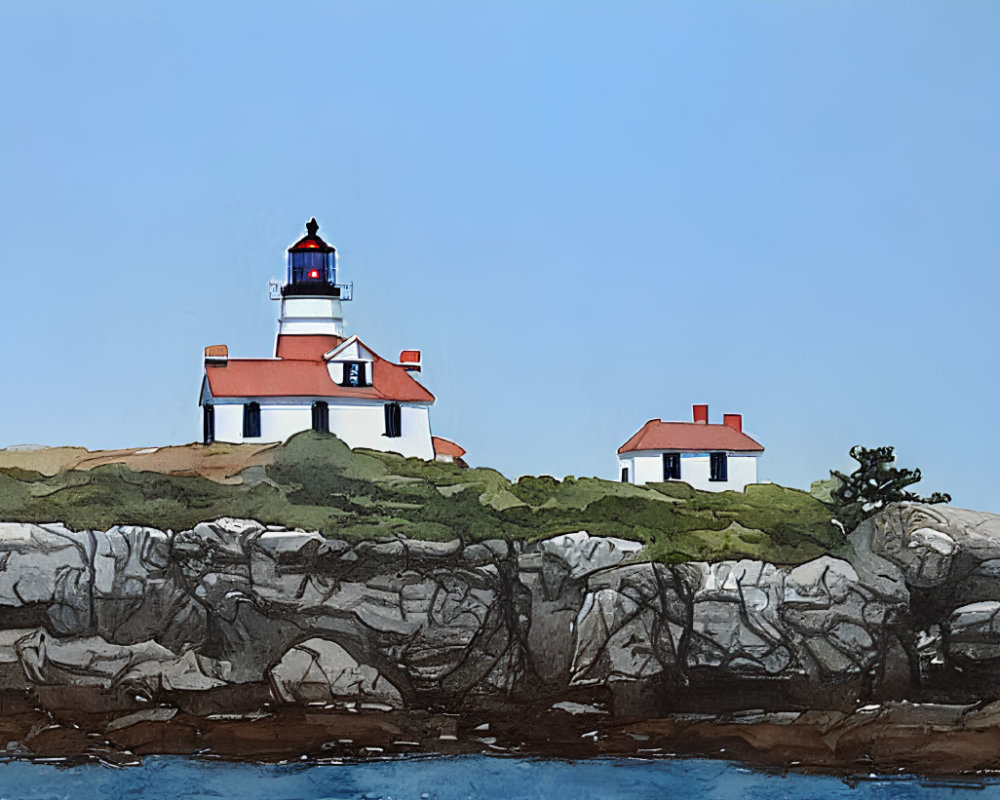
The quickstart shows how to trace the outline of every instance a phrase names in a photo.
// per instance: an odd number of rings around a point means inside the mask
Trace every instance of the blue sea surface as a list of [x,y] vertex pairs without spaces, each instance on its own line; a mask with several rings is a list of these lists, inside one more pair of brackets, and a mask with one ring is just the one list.
[[128,799],[235,798],[242,800],[457,800],[495,798],[582,800],[619,798],[661,800],[795,800],[818,799],[887,800],[899,798],[1000,798],[1000,783],[938,782],[912,778],[874,778],[848,782],[834,777],[793,774],[781,775],[757,772],[727,762],[700,760],[641,760],[599,759],[572,761],[460,756],[343,764],[259,765],[167,757],[147,758],[140,766],[116,767],[91,764],[70,767],[20,761],[0,763],[0,800]]

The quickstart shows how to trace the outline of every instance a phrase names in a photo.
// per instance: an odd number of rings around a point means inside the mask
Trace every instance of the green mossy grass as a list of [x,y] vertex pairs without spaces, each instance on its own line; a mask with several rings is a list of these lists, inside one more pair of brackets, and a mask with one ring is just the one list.
[[743,492],[702,492],[677,482],[637,486],[592,478],[523,477],[512,483],[495,470],[424,461],[376,451],[352,450],[334,436],[303,432],[273,451],[273,463],[244,470],[241,483],[225,484],[198,477],[134,471],[118,463],[89,470],[67,470],[50,477],[22,469],[0,468],[0,520],[62,523],[74,529],[105,529],[116,524],[135,524],[178,530],[221,516],[254,518],[264,523],[321,531],[324,535],[355,541],[399,534],[418,539],[445,541],[457,538],[469,542],[492,538],[532,541],[579,530],[642,542],[644,558],[668,563],[752,557],[785,564],[799,563],[836,549],[837,534],[828,507],[805,492],[772,484],[751,485]]

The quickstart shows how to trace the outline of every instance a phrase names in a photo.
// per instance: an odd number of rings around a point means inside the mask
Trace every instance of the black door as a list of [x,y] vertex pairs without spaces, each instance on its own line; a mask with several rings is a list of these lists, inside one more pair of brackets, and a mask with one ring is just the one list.
[[214,442],[215,435],[214,414],[214,406],[206,403],[203,407],[203,441],[206,445]]

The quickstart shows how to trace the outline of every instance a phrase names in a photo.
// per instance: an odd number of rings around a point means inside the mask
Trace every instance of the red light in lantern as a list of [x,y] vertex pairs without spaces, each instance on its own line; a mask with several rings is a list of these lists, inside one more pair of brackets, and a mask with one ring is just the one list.
[[319,271],[314,269],[308,273],[308,277],[311,279],[318,279],[319,277]]

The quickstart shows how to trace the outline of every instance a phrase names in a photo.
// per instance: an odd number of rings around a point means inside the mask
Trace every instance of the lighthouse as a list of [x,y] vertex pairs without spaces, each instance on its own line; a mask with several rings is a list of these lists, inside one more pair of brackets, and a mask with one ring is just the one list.
[[306,225],[306,234],[287,249],[286,281],[271,281],[271,298],[281,302],[273,358],[230,358],[225,344],[204,348],[204,371],[200,398],[203,442],[280,442],[303,430],[334,433],[352,447],[364,447],[428,459],[451,460],[465,453],[456,443],[431,433],[429,411],[436,398],[414,377],[422,370],[420,350],[402,350],[397,362],[381,357],[356,336],[345,337],[342,303],[351,300],[353,284],[337,283],[337,250],[319,237],[319,225],[314,217]]

